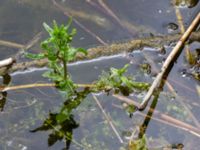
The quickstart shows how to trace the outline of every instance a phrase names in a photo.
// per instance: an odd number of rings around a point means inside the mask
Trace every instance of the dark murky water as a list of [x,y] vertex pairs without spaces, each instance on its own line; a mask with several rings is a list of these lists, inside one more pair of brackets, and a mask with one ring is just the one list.
[[[74,1],[66,0],[55,0],[56,4],[49,0],[36,1],[26,0],[0,0],[0,40],[5,40],[23,44],[27,43],[38,33],[44,31],[42,25],[43,22],[51,23],[53,19],[61,23],[67,23],[69,13],[77,20],[73,22],[73,26],[77,28],[78,32],[74,40],[74,46],[87,48],[108,43],[140,37],[150,36],[150,34],[159,35],[179,32],[173,23],[177,24],[174,8],[170,1],[148,0],[123,1],[117,0],[112,0],[105,2],[107,6],[103,8],[103,3],[79,0]],[[43,120],[47,116],[49,111],[55,112],[62,103],[62,98],[58,92],[53,88],[35,88],[12,91],[8,92],[3,110],[0,114],[0,150],[41,150],[48,149],[57,150],[62,149],[65,145],[63,141],[57,142],[49,148],[47,142],[48,136],[48,132],[41,132],[31,133],[29,131],[41,125]],[[146,132],[147,141],[150,148],[161,148],[170,145],[183,144],[186,150],[191,149],[196,150],[200,149],[199,145],[200,137],[191,131],[176,127],[179,125],[165,123],[169,121],[163,121],[162,115],[165,114],[173,117],[183,122],[196,126],[198,123],[194,124],[195,119],[200,122],[199,109],[199,96],[196,89],[199,82],[189,74],[184,73],[189,70],[183,53],[175,64],[168,77],[168,81],[175,91],[177,95],[175,98],[166,85],[160,95],[156,108],[160,113],[152,116],[156,119],[152,119],[148,125]],[[71,144],[70,150],[88,149],[97,150],[123,150],[127,148],[129,134],[135,130],[137,134],[138,127],[143,123],[145,117],[140,112],[133,114],[132,118],[123,110],[116,106],[121,106],[121,102],[110,96],[102,95],[98,96],[99,100],[106,111],[111,117],[118,131],[124,142],[122,145],[118,139],[104,119],[103,115],[90,94],[87,98],[75,112],[75,118],[79,124],[79,128],[75,129],[73,133],[74,137]],[[161,55],[157,50],[146,47],[141,51],[136,51],[129,55],[121,55],[80,63],[70,64],[69,69],[74,80],[78,83],[90,83],[97,79],[102,70],[109,70],[110,67],[120,68],[127,63],[131,64],[128,73],[133,74],[138,81],[145,81],[151,83],[167,54]],[[16,85],[40,82],[49,82],[41,76],[45,69],[29,69],[28,71],[16,72],[11,75],[12,80],[11,84]],[[188,25],[200,9],[200,2],[194,8],[180,8],[184,18],[184,24]],[[0,59],[6,58],[15,54],[19,49],[4,46],[0,46]],[[151,66],[151,74],[149,75],[141,71],[140,65],[148,62]],[[144,97],[144,93],[133,94],[129,97],[136,99]],[[193,52],[200,46],[200,43],[193,43],[190,47]],[[35,52],[39,52],[39,41],[30,51]],[[172,47],[166,46],[168,53]],[[47,35],[44,33],[41,39],[43,40]],[[200,128],[197,127],[198,133],[200,133]],[[64,14],[60,9],[65,10]],[[20,58],[19,62],[25,59]],[[194,118],[190,117],[193,113]]]

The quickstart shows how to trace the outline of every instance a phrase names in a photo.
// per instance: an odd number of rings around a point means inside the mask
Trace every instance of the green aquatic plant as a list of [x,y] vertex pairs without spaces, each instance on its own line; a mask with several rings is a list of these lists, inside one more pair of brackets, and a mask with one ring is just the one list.
[[148,150],[147,145],[147,140],[145,135],[145,133],[142,137],[136,140],[131,140],[129,141],[128,150]]
[[127,64],[122,68],[121,69],[111,68],[109,72],[103,72],[99,79],[95,84],[97,89],[101,91],[102,90],[108,91],[113,90],[114,90],[115,93],[121,92],[122,94],[127,96],[128,95],[135,90],[147,90],[149,86],[149,84],[144,82],[137,82],[133,80],[133,77],[127,76],[125,76],[126,71],[127,73],[127,68],[130,66]]
[[[39,127],[30,132],[43,131],[50,131],[48,142],[49,146],[60,140],[65,139],[68,148],[73,136],[73,129],[77,128],[78,124],[74,119],[73,112],[90,93],[95,92],[99,92],[103,91],[108,92],[112,90],[116,93],[120,92],[124,95],[128,95],[132,92],[136,91],[148,90],[149,84],[147,83],[134,81],[133,77],[127,76],[125,74],[129,66],[128,64],[121,68],[120,69],[112,68],[107,72],[103,72],[98,81],[93,82],[89,87],[85,86],[84,90],[78,89],[78,85],[72,80],[68,71],[67,64],[72,61],[76,58],[77,53],[82,53],[86,55],[88,52],[81,48],[75,48],[71,46],[71,44],[73,37],[76,33],[76,29],[70,29],[71,18],[67,25],[58,26],[55,20],[53,23],[53,27],[51,27],[45,23],[43,24],[45,28],[49,35],[49,37],[40,44],[44,52],[37,54],[25,53],[26,57],[33,59],[37,59],[46,58],[48,61],[48,70],[42,75],[54,82],[57,88],[64,96],[65,101],[58,112],[54,113],[50,112],[48,118],[44,120],[43,124]],[[129,110],[132,111],[132,109]]]
[[74,83],[71,79],[67,68],[67,63],[75,59],[76,54],[79,52],[86,54],[88,53],[83,49],[81,48],[75,48],[71,46],[71,44],[73,37],[76,33],[76,29],[73,28],[70,32],[71,18],[67,25],[64,25],[58,26],[55,20],[53,23],[53,27],[52,28],[44,22],[43,25],[46,30],[49,34],[49,38],[48,38],[41,43],[41,46],[44,51],[43,53],[36,54],[26,53],[26,56],[32,59],[36,59],[47,58],[49,63],[49,66],[48,66],[50,70],[44,73],[43,76],[48,78],[55,82],[58,89],[64,91],[69,95],[73,95],[75,91],[76,87]]

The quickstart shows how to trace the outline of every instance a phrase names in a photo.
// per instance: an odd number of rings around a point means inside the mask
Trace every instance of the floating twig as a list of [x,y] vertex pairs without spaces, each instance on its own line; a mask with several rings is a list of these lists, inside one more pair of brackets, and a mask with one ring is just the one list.
[[0,46],[4,46],[8,47],[15,48],[19,49],[24,47],[24,45],[17,43],[12,42],[10,41],[0,40]]
[[[12,86],[0,86],[0,92],[4,92],[9,91],[23,89],[33,88],[40,87],[54,87],[57,85],[54,83],[33,83],[31,84],[18,85]],[[75,84],[77,87],[82,88],[86,88],[84,87],[91,88],[95,86],[92,84]]]
[[140,110],[144,110],[148,103],[153,93],[160,83],[163,77],[170,65],[177,55],[180,50],[184,45],[185,42],[188,38],[197,25],[199,24],[200,20],[200,13],[198,13],[198,14],[191,24],[187,30],[182,36],[180,40],[178,41],[176,45],[167,58],[162,67],[161,70],[156,77],[148,91],[142,102],[139,106],[138,109]]

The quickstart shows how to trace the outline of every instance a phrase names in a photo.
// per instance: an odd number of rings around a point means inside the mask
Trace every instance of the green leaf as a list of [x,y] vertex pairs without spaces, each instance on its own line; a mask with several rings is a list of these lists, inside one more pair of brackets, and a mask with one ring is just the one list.
[[70,27],[72,22],[72,18],[70,17],[66,26],[65,27],[66,32],[67,31],[69,27]]
[[45,29],[49,34],[51,37],[53,30],[49,25],[44,22],[43,25]]
[[86,50],[82,48],[77,48],[79,49],[71,47],[68,52],[68,55],[66,56],[68,61],[70,61],[74,60],[77,53],[80,52],[84,54],[87,54],[87,51]]
[[126,109],[127,112],[131,114],[135,112],[136,110],[135,106],[133,105],[128,105]]
[[32,59],[40,59],[45,58],[45,54],[43,53],[36,54],[28,53],[27,52],[23,55],[26,57]]
[[77,51],[86,55],[89,53],[85,50],[86,49],[81,48],[77,48]]
[[77,32],[75,28],[73,28],[70,35],[72,38],[76,33]]
[[132,83],[127,77],[123,76],[119,79],[121,79],[122,83],[129,87],[130,88],[132,88],[132,84],[130,83]]
[[59,124],[62,123],[68,119],[69,119],[69,115],[64,113],[58,113],[60,114],[56,115],[56,120]]
[[53,80],[54,81],[58,82],[63,81],[63,77],[55,73],[48,71],[44,73],[43,74],[43,75],[41,76],[46,77]]

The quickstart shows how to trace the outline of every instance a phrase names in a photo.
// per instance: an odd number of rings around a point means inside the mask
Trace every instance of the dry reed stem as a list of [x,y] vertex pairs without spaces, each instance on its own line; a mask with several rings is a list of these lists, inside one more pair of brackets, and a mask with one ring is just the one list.
[[[54,87],[57,85],[53,83],[33,83],[31,84],[18,85],[12,86],[0,86],[0,92],[5,92],[14,90],[25,89],[31,88],[44,87]],[[92,84],[75,84],[77,87],[82,88],[91,88],[95,86]]]
[[185,42],[188,38],[192,32],[199,23],[200,19],[200,13],[198,13],[198,14],[189,27],[186,32],[185,32],[177,43],[173,50],[171,52],[165,61],[161,69],[161,70],[156,77],[148,91],[144,98],[142,102],[139,106],[138,109],[140,110],[144,110],[148,103],[153,93],[160,83],[163,77],[170,65],[177,55],[180,50],[183,46]]

